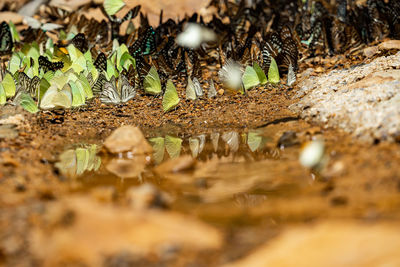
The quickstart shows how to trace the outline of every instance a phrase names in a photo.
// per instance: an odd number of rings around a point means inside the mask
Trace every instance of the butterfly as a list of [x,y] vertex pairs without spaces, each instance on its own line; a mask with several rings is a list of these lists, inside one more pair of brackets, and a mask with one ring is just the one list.
[[[118,38],[119,36],[119,32],[121,24],[126,21],[129,21],[135,18],[138,14],[140,10],[141,6],[139,5],[137,5],[129,11],[126,14],[122,19],[118,18],[113,15],[109,15],[108,17],[111,23],[112,35],[112,39]],[[107,10],[105,11],[108,13]]]
[[294,70],[294,68],[292,64],[290,64],[288,70],[287,81],[287,85],[289,86],[293,85],[293,84],[296,80],[296,74]]
[[95,61],[94,60],[94,65],[97,70],[101,72],[102,71],[106,71],[107,69],[107,59],[104,53],[102,52],[100,53],[99,53]]
[[92,86],[92,91],[94,95],[96,95],[100,94],[103,90],[104,85],[107,80],[105,75],[103,71],[101,72],[100,72],[95,82],[93,80],[92,75],[93,74],[89,73],[88,80],[89,81],[91,86]]
[[270,57],[271,64],[268,70],[268,81],[271,83],[279,83],[280,79],[278,66],[274,58],[272,57]]
[[226,64],[222,66],[218,73],[220,79],[223,84],[228,88],[235,91],[242,91],[243,87],[242,80],[242,75],[243,71],[241,67],[238,63],[231,59],[226,60]]
[[39,70],[42,69],[43,69],[44,73],[48,72],[46,71],[55,71],[64,67],[64,63],[60,61],[58,62],[53,62],[49,61],[47,57],[43,56],[39,56],[38,63],[39,61]]
[[152,26],[148,26],[146,30],[145,29],[144,34],[143,36],[138,38],[129,48],[129,52],[133,57],[149,55],[155,52],[156,48],[155,39],[155,32]]
[[88,42],[84,34],[82,33],[77,33],[79,34],[75,35],[71,41],[71,42],[77,49],[83,53],[84,53],[88,50],[88,46],[89,46]]
[[146,75],[147,75],[151,68],[151,66],[150,64],[146,62],[145,58],[141,56],[138,56],[135,58],[136,62],[136,69],[135,84],[140,85],[142,85],[143,80]]
[[38,107],[35,102],[29,94],[24,93],[23,92],[19,98],[19,104],[26,110],[31,113],[35,113],[39,111]]
[[173,109],[179,104],[180,100],[175,87],[172,81],[168,79],[165,92],[163,97],[162,104],[164,112],[167,112],[172,110]]
[[201,76],[201,73],[198,71],[201,71],[200,64],[198,58],[198,53],[193,50],[189,49],[185,49],[184,56],[185,63],[186,73],[188,77],[191,77],[195,75],[197,76]]
[[214,83],[212,79],[211,80],[210,78],[209,83],[208,98],[212,98],[216,96],[217,94]]
[[195,49],[199,48],[202,43],[208,42],[215,41],[217,37],[215,33],[211,30],[207,28],[196,23],[187,23],[184,28],[183,32],[179,33],[176,38],[176,42],[181,46],[193,49]]
[[71,89],[68,83],[60,90],[56,84],[50,86],[44,94],[40,102],[40,108],[43,109],[47,110],[57,108],[65,109],[66,108],[70,108],[72,104],[72,96]]
[[25,16],[24,19],[27,25],[34,29],[40,29],[45,32],[49,31],[53,31],[57,29],[63,28],[63,26],[58,24],[50,23],[42,23],[38,20],[28,16]]
[[146,93],[149,94],[156,95],[161,93],[161,84],[159,76],[155,67],[153,65],[150,69],[150,70],[144,79],[143,86]]
[[112,16],[120,10],[125,6],[125,2],[122,0],[105,0],[103,4],[106,12],[109,16]]
[[188,82],[186,90],[186,99],[195,100],[199,97],[203,96],[204,93],[200,83],[197,78],[195,78],[192,80],[189,76],[188,81]]
[[18,79],[17,92],[25,92],[29,93],[30,96],[35,98],[36,97],[38,96],[38,91],[40,84],[41,80],[38,76],[34,76],[32,79],[27,76],[24,72],[20,72],[18,76]]
[[124,103],[130,100],[135,97],[136,93],[136,92],[135,88],[130,85],[127,79],[124,75],[120,75],[118,79],[118,83],[116,83],[114,75],[110,81],[105,82],[103,90],[100,95],[100,98],[101,102],[109,104],[117,104]]
[[143,55],[148,55],[154,53],[156,48],[155,41],[155,33],[154,29],[150,26],[149,26],[146,32],[144,40],[142,46],[142,51]]
[[9,25],[5,22],[3,21],[0,26],[0,56],[3,55],[10,54],[14,45],[12,40],[12,36]]
[[278,60],[281,64],[282,65],[287,68],[288,68],[290,64],[296,72],[298,68],[298,49],[296,43],[293,38],[292,35],[291,31],[288,26],[284,25],[281,30],[282,50],[280,55],[279,56],[280,60]]
[[251,88],[260,84],[260,81],[258,77],[257,73],[254,68],[250,66],[246,66],[245,72],[244,73],[242,77],[242,81],[244,86],[244,89],[247,90]]
[[262,56],[263,60],[262,67],[265,73],[267,73],[270,65],[271,64],[270,57],[277,58],[278,56],[282,51],[283,44],[280,37],[276,32],[272,32],[267,38],[267,40],[263,43],[262,48]]

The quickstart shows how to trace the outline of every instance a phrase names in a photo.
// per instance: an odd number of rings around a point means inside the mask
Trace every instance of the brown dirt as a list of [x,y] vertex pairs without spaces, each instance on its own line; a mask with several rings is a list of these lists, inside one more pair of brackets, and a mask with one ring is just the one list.
[[[101,143],[116,127],[129,124],[139,126],[148,137],[167,133],[182,136],[228,130],[246,131],[263,126],[260,130],[270,138],[264,158],[249,165],[223,165],[226,170],[219,168],[213,169],[209,167],[227,163],[217,159],[198,164],[198,169],[205,169],[202,175],[189,175],[189,183],[180,181],[181,176],[167,175],[161,178],[148,173],[146,178],[175,199],[170,209],[198,218],[217,228],[224,236],[223,246],[204,257],[197,253],[188,258],[190,262],[215,265],[232,261],[247,254],[259,245],[275,237],[288,226],[341,218],[375,222],[388,221],[397,222],[400,218],[400,189],[399,164],[400,156],[398,144],[386,143],[371,145],[359,143],[343,133],[334,130],[317,127],[296,119],[296,115],[287,110],[290,101],[288,88],[260,88],[250,91],[247,96],[227,94],[212,100],[201,100],[193,102],[182,101],[177,110],[164,114],[161,107],[161,100],[141,96],[122,107],[108,106],[94,102],[84,109],[61,112],[42,112],[36,115],[24,114],[27,123],[18,127],[18,137],[14,139],[1,139],[0,144],[1,155],[0,186],[1,225],[0,248],[3,264],[35,262],[39,256],[33,251],[29,240],[24,237],[29,236],[36,219],[47,215],[40,210],[52,203],[57,203],[72,195],[85,195],[89,192],[100,190],[102,185],[121,188],[119,179],[103,180],[111,174],[103,174],[97,182],[91,178],[74,181],[60,174],[54,166],[59,154],[65,149],[76,143]],[[315,176],[299,165],[298,160],[299,146],[290,147],[282,151],[275,148],[277,141],[284,131],[294,130],[300,137],[301,143],[315,136],[322,136],[326,142],[327,152],[330,156],[330,165],[322,176]],[[117,198],[108,199],[113,203],[124,206],[125,189],[139,184],[134,181],[127,181]],[[171,261],[153,257],[149,260],[174,265],[181,261],[180,256]],[[200,190],[196,184],[205,177],[210,191]],[[2,115],[22,112],[11,107],[2,109]],[[210,196],[217,201],[203,202],[195,199],[206,199]],[[9,248],[11,239],[16,242],[14,250]],[[219,185],[229,193],[216,191]],[[91,193],[88,198],[97,199],[96,194]],[[177,88],[182,95],[184,88]],[[251,180],[252,185],[242,183]]]

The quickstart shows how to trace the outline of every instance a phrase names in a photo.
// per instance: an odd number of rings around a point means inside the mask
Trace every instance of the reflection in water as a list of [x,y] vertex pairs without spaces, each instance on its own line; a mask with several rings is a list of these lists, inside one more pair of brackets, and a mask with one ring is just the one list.
[[182,144],[183,140],[177,137],[166,135],[164,141],[167,152],[172,159],[177,158],[180,156]]
[[[148,139],[153,148],[153,154],[151,159],[156,166],[169,159],[175,159],[182,155],[190,155],[200,161],[209,161],[215,154],[218,158],[232,156],[232,159],[239,157],[252,161],[260,160],[271,156],[271,150],[266,148],[267,138],[256,131],[240,134],[235,131],[228,131],[230,132],[194,135],[183,139],[173,135],[169,135],[154,137]],[[68,150],[62,153],[56,166],[65,175],[72,177],[81,175],[86,171],[97,171],[101,163],[101,159],[97,154],[97,145],[86,146]],[[108,173],[111,173],[121,178],[131,178],[140,177],[148,168],[149,158],[144,156],[135,156],[127,158],[123,158],[103,159],[105,167]]]
[[[183,133],[176,136],[169,134],[161,136],[151,136],[147,139],[153,148],[153,156],[143,156],[128,154],[121,154],[117,156],[105,153],[101,155],[101,159],[96,155],[97,149],[95,144],[68,150],[61,154],[60,160],[56,165],[62,173],[70,177],[78,177],[73,184],[79,183],[79,188],[91,190],[99,186],[110,186],[120,193],[120,197],[125,197],[131,187],[136,187],[145,182],[155,185],[160,191],[165,191],[174,198],[173,208],[191,210],[200,206],[205,208],[212,203],[223,203],[231,208],[243,210],[267,203],[275,196],[283,194],[288,195],[295,194],[302,185],[307,183],[300,178],[307,177],[307,171],[296,161],[297,155],[288,154],[286,149],[285,157],[281,158],[279,149],[271,139],[256,131],[241,133],[233,131],[205,134],[198,134],[188,135]],[[191,168],[181,168],[186,164],[191,164]],[[86,172],[93,170],[97,172]]]
[[101,164],[101,158],[95,154],[97,154],[97,145],[92,144],[94,145],[90,145],[74,149],[70,149],[65,151],[59,156],[59,161],[54,165],[59,169],[63,175],[65,175],[69,177],[73,177],[81,175],[86,171],[97,171]]
[[[273,154],[269,149],[265,150],[265,146],[269,139],[256,131],[251,131],[247,134],[240,134],[234,131],[221,133],[217,133],[194,135],[188,138],[184,139],[167,135],[165,137],[155,137],[149,139],[154,151],[153,156],[153,160],[155,164],[159,164],[168,158],[165,157],[165,151],[166,149],[170,158],[177,158],[181,153],[186,154],[191,154],[193,158],[203,161],[211,158],[213,154],[217,154],[218,157],[226,157],[230,155],[235,155],[248,157],[249,152],[259,159],[268,157]],[[279,155],[274,155],[273,158],[275,158]],[[219,142],[221,138],[223,142]],[[262,157],[263,154],[266,157]]]
[[153,154],[153,159],[156,164],[158,164],[162,162],[164,158],[165,151],[164,147],[165,143],[165,139],[162,137],[157,137],[153,138],[150,138],[149,141],[153,148],[154,153]]
[[223,133],[222,138],[226,143],[229,147],[232,152],[234,152],[238,151],[239,147],[239,134],[236,132],[232,131],[232,132]]

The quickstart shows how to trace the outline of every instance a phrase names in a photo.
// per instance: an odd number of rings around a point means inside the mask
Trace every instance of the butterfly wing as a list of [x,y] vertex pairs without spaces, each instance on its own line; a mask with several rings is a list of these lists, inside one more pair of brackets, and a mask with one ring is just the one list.
[[3,55],[11,53],[13,46],[12,36],[9,25],[5,22],[3,21],[0,26],[0,55]]
[[161,84],[159,76],[154,66],[152,66],[149,71],[144,80],[143,84],[145,92],[149,94],[156,95],[161,93]]
[[107,59],[104,53],[101,52],[97,57],[94,63],[95,68],[100,72],[104,70],[105,72],[107,69]]
[[193,81],[195,92],[197,97],[200,97],[204,95],[203,89],[198,79],[196,78],[194,78]]
[[171,110],[176,107],[179,103],[180,100],[175,87],[171,80],[168,80],[167,83],[166,90],[163,97],[162,103],[164,112],[167,112]]
[[279,70],[276,62],[274,58],[272,57],[270,58],[271,62],[268,72],[268,81],[271,83],[279,83],[280,78],[279,74]]
[[216,96],[217,94],[214,83],[212,79],[211,80],[210,78],[209,83],[208,98],[212,98]]
[[123,0],[105,0],[103,4],[106,12],[109,16],[112,16],[125,6],[125,4]]
[[77,33],[79,34],[75,35],[71,41],[71,42],[77,49],[83,53],[83,54],[87,52],[89,45],[87,40],[84,34],[82,33]]
[[247,66],[243,75],[242,79],[244,86],[245,90],[247,90],[258,85],[260,82],[257,74],[253,67],[249,66]]
[[188,78],[188,83],[186,89],[186,99],[194,100],[198,99],[197,98],[193,82],[191,78],[189,76]]
[[293,65],[291,64],[290,63],[288,70],[287,81],[287,85],[289,86],[293,85],[293,84],[296,80],[296,76]]
[[117,91],[117,89],[115,83],[115,79],[113,83],[113,78],[111,81],[107,81],[104,83],[104,87],[100,95],[100,101],[107,104],[118,104],[121,102],[121,98]]
[[120,76],[121,90],[121,100],[122,102],[126,102],[134,98],[136,94],[136,91],[134,87],[130,85],[127,79],[124,75],[122,75]]
[[104,72],[100,72],[96,81],[93,86],[92,91],[94,95],[96,95],[100,94],[103,90],[104,85],[107,80],[105,75]]

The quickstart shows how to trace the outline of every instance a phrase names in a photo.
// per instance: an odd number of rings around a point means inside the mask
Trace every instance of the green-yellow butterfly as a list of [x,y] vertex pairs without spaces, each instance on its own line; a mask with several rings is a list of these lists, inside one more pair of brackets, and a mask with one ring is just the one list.
[[39,110],[36,104],[30,95],[26,93],[22,93],[20,97],[20,105],[26,110],[31,113],[35,113],[39,111]]
[[65,85],[62,90],[59,90],[57,86],[56,85],[52,85],[46,92],[43,96],[41,101],[40,104],[40,108],[44,109],[65,108],[70,108],[72,104],[72,98],[71,89],[69,85],[70,84],[65,84]]
[[175,87],[171,80],[169,80],[167,81],[166,90],[163,97],[162,104],[164,112],[167,112],[171,110],[176,107],[179,103],[180,100]]
[[247,66],[244,73],[242,77],[242,80],[245,90],[247,90],[258,85],[259,85],[260,82],[257,74],[253,67],[249,66]]
[[183,140],[177,137],[169,136],[171,135],[166,135],[164,141],[167,152],[172,159],[177,158],[180,156],[181,147],[182,143]]
[[0,105],[2,105],[6,103],[6,94],[4,89],[2,83],[0,83]]
[[153,66],[152,66],[149,71],[147,75],[145,76],[143,84],[145,92],[148,94],[155,95],[157,95],[161,93],[161,84],[159,76],[155,67]]
[[16,86],[13,78],[11,74],[9,73],[7,73],[4,77],[3,82],[2,80],[2,85],[5,92],[6,97],[8,98],[14,96],[16,91]]
[[77,107],[85,104],[86,96],[85,92],[81,84],[78,85],[77,83],[71,80],[70,82],[69,80],[69,84],[71,88],[72,97],[72,101],[71,106],[73,107]]
[[110,16],[114,15],[116,13],[120,10],[125,6],[125,4],[123,0],[105,0],[103,4],[104,4],[104,8],[107,14]]
[[279,71],[277,64],[274,58],[272,56],[271,59],[271,63],[268,72],[268,81],[271,83],[275,83],[273,84],[279,83],[280,80]]
[[260,66],[255,62],[253,63],[253,67],[255,71],[257,74],[260,84],[264,85],[265,84],[268,82],[266,75]]

